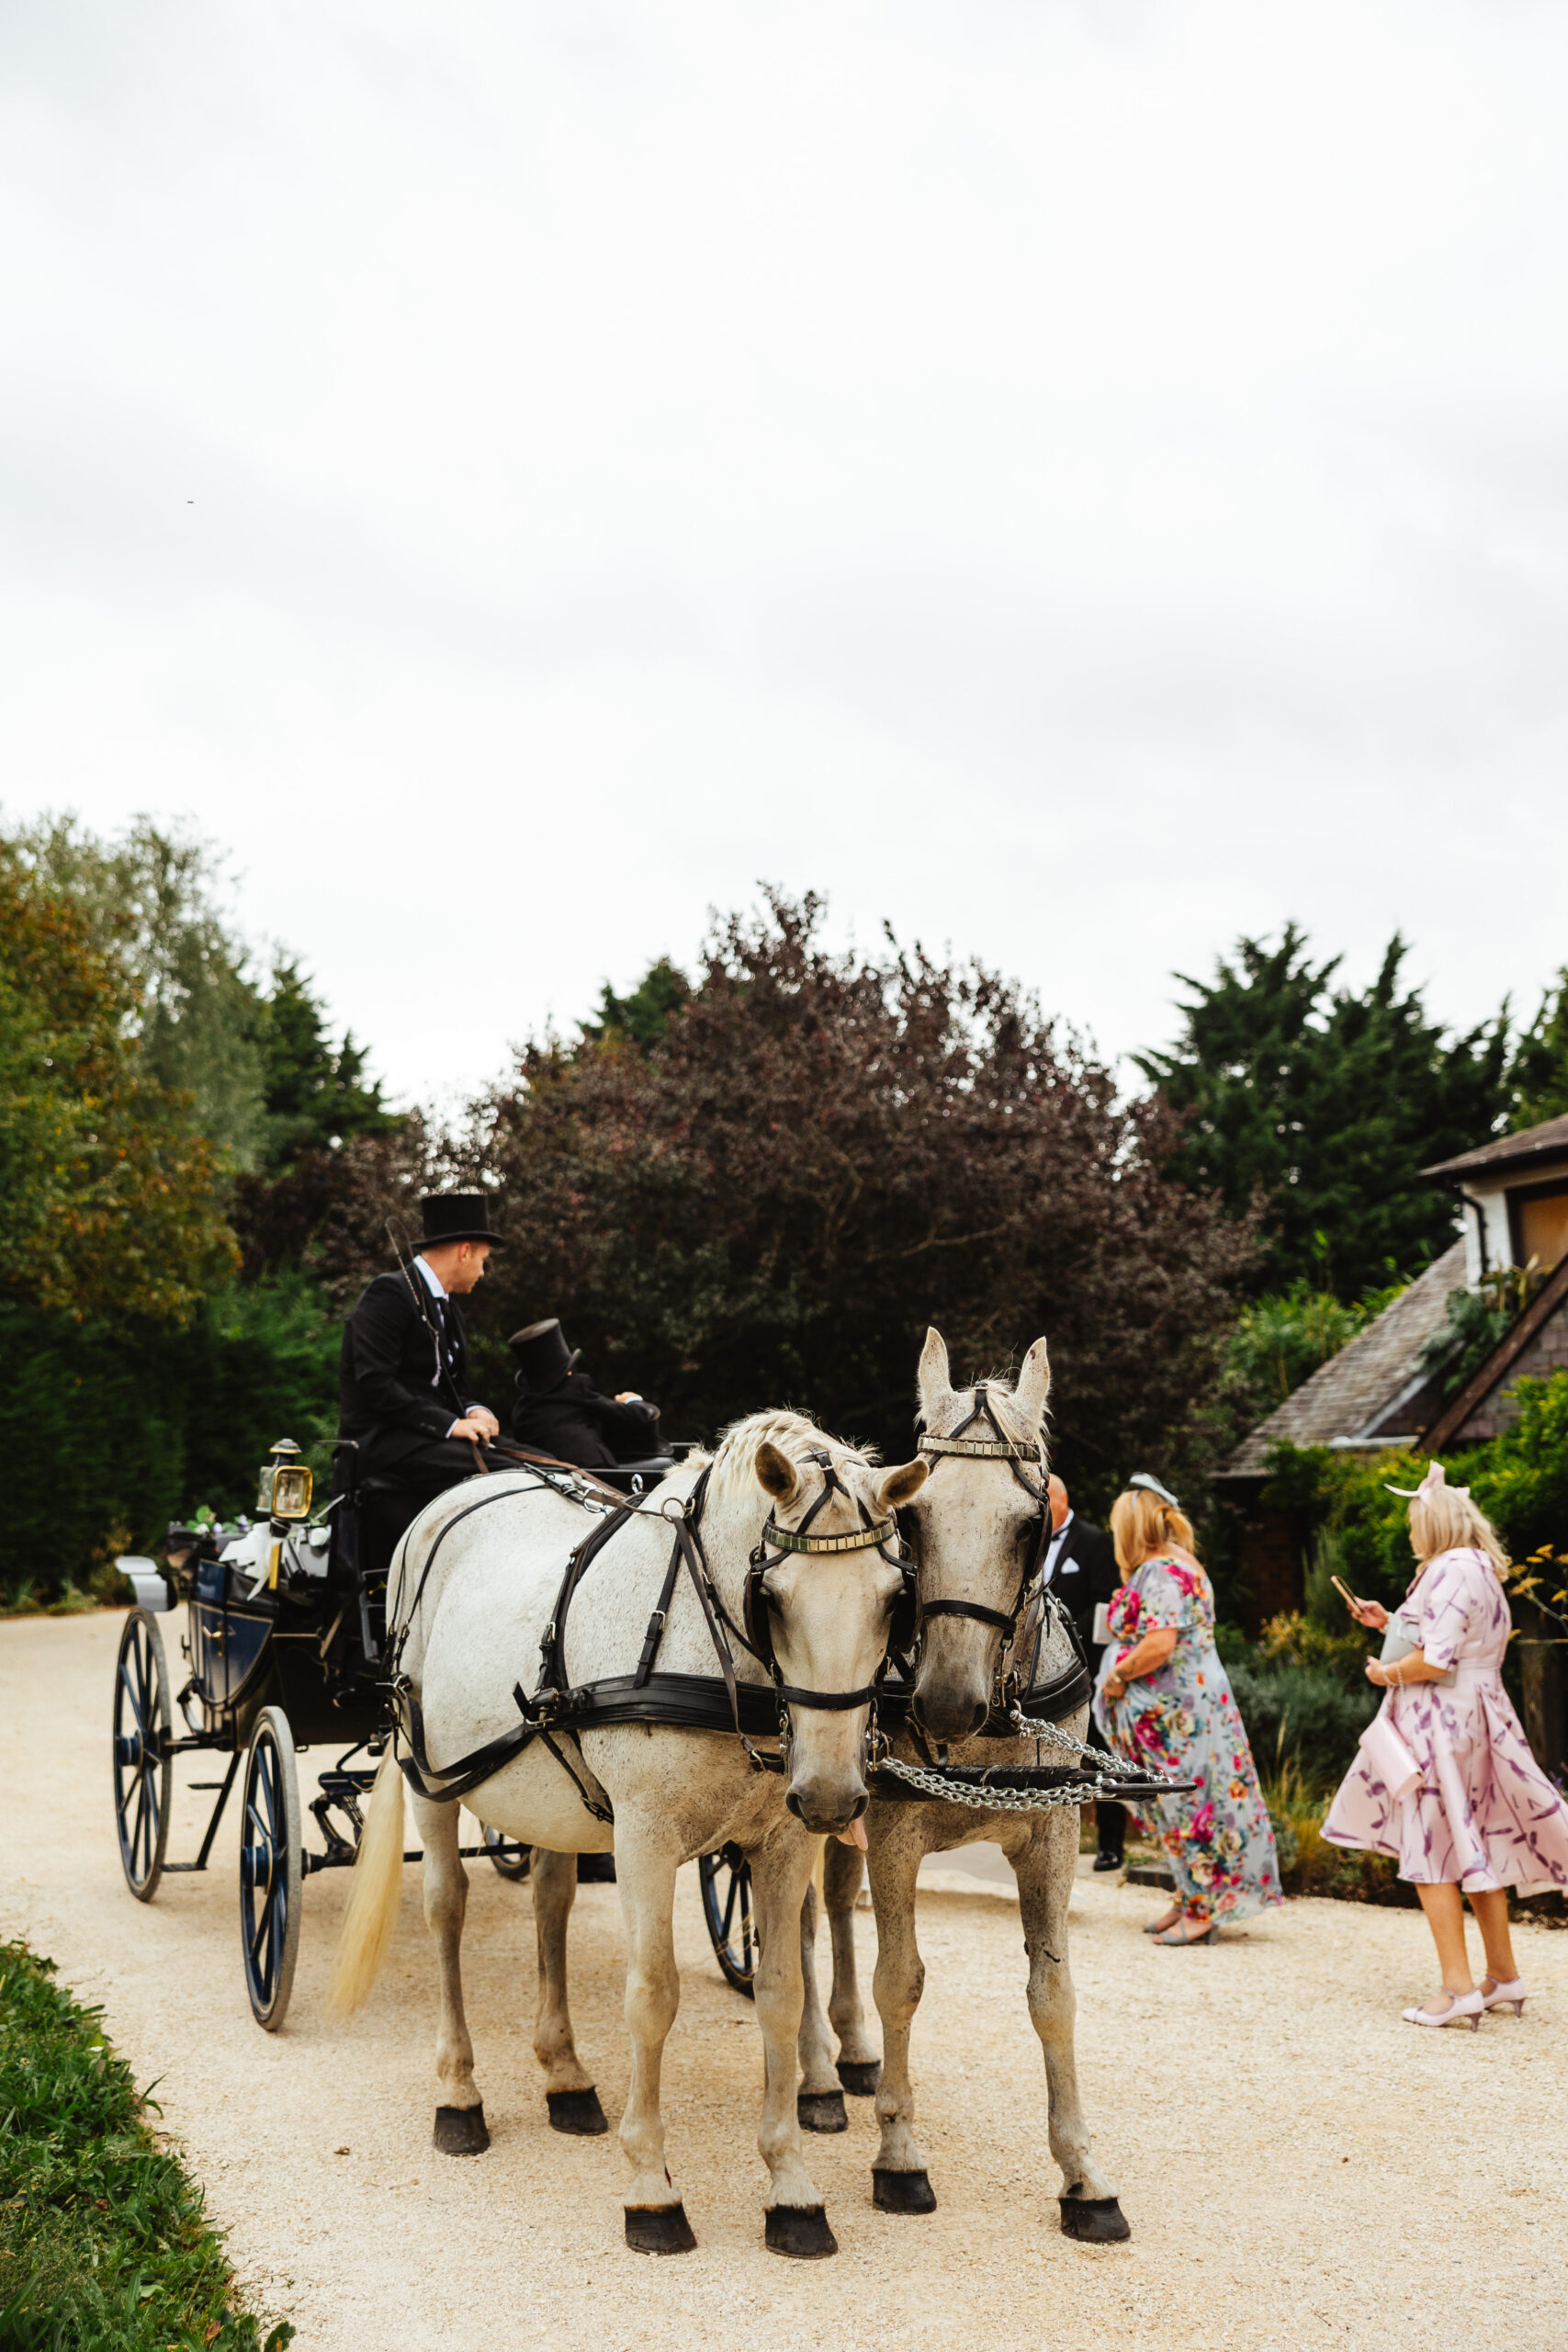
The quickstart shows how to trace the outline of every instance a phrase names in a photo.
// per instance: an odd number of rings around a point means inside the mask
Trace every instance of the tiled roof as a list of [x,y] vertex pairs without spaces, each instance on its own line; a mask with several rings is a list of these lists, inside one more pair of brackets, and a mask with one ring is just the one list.
[[1465,1252],[1461,1240],[1411,1283],[1378,1317],[1314,1374],[1249,1435],[1221,1476],[1260,1476],[1270,1446],[1287,1441],[1300,1446],[1320,1445],[1374,1428],[1397,1396],[1414,1378],[1423,1345],[1444,1323],[1449,1294],[1464,1283]]
[[1422,1175],[1461,1177],[1468,1173],[1497,1172],[1513,1166],[1527,1168],[1540,1161],[1568,1158],[1568,1114],[1505,1136],[1422,1170]]

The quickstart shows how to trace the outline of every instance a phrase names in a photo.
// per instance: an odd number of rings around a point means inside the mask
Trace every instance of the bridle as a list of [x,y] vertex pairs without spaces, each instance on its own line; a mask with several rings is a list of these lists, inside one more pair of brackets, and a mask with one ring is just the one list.
[[[841,1713],[867,1703],[873,1710],[868,1734],[875,1746],[875,1702],[892,1657],[912,1638],[917,1604],[916,1571],[895,1516],[874,1521],[863,1500],[850,1496],[826,1451],[814,1447],[806,1458],[823,1471],[824,1487],[795,1530],[780,1529],[772,1510],[750,1558],[744,1595],[743,1630],[729,1627],[772,1678],[779,1702],[782,1736],[788,1736],[785,1711],[790,1705]],[[902,1586],[892,1605],[887,1643],[871,1684],[843,1692],[820,1692],[784,1683],[774,1649],[770,1613],[778,1601],[766,1584],[767,1574],[789,1555],[836,1555],[874,1548],[887,1563],[898,1568]],[[813,1535],[812,1525],[835,1492],[856,1502],[862,1527],[840,1535]]]
[[[938,1599],[919,1604],[919,1625],[942,1616],[970,1619],[999,1631],[1003,1638],[998,1682],[1004,1685],[1020,1618],[1032,1598],[1049,1539],[1051,1513],[1047,1486],[1028,1476],[1022,1465],[1032,1464],[1043,1473],[1040,1443],[1026,1444],[1007,1438],[989,1401],[987,1382],[976,1384],[974,1408],[954,1432],[945,1437],[921,1435],[918,1450],[931,1459],[931,1476],[944,1458],[1005,1461],[1014,1479],[1038,1507],[1020,1532],[1019,1542],[1023,1556],[1019,1587],[1010,1612],[962,1599]],[[966,1437],[964,1433],[982,1419],[994,1433],[990,1438]]]

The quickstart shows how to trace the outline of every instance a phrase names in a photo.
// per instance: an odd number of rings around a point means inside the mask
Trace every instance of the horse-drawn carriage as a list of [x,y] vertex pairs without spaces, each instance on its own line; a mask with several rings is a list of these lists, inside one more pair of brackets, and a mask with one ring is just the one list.
[[[118,1563],[136,1593],[118,1652],[113,1712],[113,1774],[117,1833],[127,1886],[141,1902],[152,1899],[164,1874],[205,1871],[233,1788],[243,1770],[240,1889],[242,1962],[255,2020],[270,2030],[281,2024],[290,1998],[300,1928],[302,1880],[319,1871],[354,1864],[363,1826],[362,1805],[385,1744],[387,1713],[383,1656],[389,1544],[378,1517],[378,1487],[355,1476],[355,1449],[345,1442],[336,1452],[336,1494],[314,1513],[312,1475],[292,1441],[280,1441],[262,1471],[254,1519],[171,1524],[163,1560],[126,1555]],[[704,1904],[720,1967],[731,1983],[747,1991],[755,1963],[748,1876],[739,1856],[704,1858]],[[167,1860],[175,1756],[198,1751],[227,1758],[221,1779],[188,1784],[215,1798],[195,1860]],[[308,1846],[295,1758],[310,1746],[341,1748],[309,1804],[321,1843]],[[506,1879],[527,1876],[530,1849],[487,1829],[466,1858],[486,1857]],[[541,1466],[536,1474],[589,1500],[585,1489],[612,1478],[634,1489],[659,1464],[581,1479],[565,1468]],[[188,1626],[179,1646],[186,1677],[175,1690],[161,1621],[184,1600]]]
[[[1091,1748],[1065,1726],[1085,1711],[1090,1683],[1077,1639],[1041,1575],[1050,1521],[1041,1429],[1050,1383],[1043,1343],[1029,1351],[1016,1391],[983,1382],[955,1392],[934,1331],[920,1360],[923,1430],[917,1458],[888,1471],[795,1413],[759,1414],[731,1427],[713,1455],[624,1500],[579,1472],[531,1460],[440,1497],[390,1549],[366,1540],[375,1499],[344,1462],[326,1511],[312,1520],[310,1472],[285,1443],[264,1469],[254,1526],[171,1529],[166,1563],[124,1562],[137,1592],[116,1672],[114,1768],[121,1854],[130,1891],[147,1900],[165,1868],[204,1868],[242,1763],[241,1916],[246,1985],[259,2023],[281,2021],[294,1973],[303,1876],[363,1858],[340,1938],[331,2005],[341,2015],[368,1995],[395,1918],[409,1803],[423,1850],[426,1917],[441,1960],[435,2147],[463,2156],[489,2146],[458,1986],[463,1855],[519,1876],[532,1852],[541,1960],[536,2047],[558,2130],[607,2129],[575,2049],[566,1998],[565,1939],[571,1857],[616,1851],[627,1922],[632,2086],[620,2136],[632,2170],[627,2245],[671,2253],[694,2243],[664,2160],[657,2061],[676,2007],[671,1913],[676,1867],[697,1859],[709,1935],[728,1981],[754,1988],[767,2058],[761,2149],[773,2179],[765,2242],[780,2253],[815,2256],[835,2246],[790,2113],[793,2052],[800,2052],[799,2123],[818,2131],[843,2089],[868,2093],[885,2065],[874,2202],[894,2211],[929,2212],[935,2202],[911,2127],[908,2017],[885,2021],[885,2059],[860,2048],[845,1869],[829,1862],[826,1893],[847,1975],[835,1989],[836,2059],[801,1960],[815,1921],[811,1838],[847,1833],[869,1808],[879,1946],[918,1982],[913,1886],[921,1854],[998,1835],[1018,1876],[1030,1961],[1029,2002],[1047,2067],[1065,2233],[1099,2243],[1128,2234],[1114,2194],[1092,2154],[1073,2078],[1066,1924],[1080,1804],[1108,1796],[1155,1802],[1189,1785]],[[197,1861],[165,1862],[174,1756],[190,1749],[227,1755]],[[342,1742],[311,1804],[323,1849],[304,1848],[295,1747]],[[159,1622],[179,1594],[189,1601],[188,1678],[173,1702]],[[483,1844],[459,1848],[457,1806],[482,1787]]]

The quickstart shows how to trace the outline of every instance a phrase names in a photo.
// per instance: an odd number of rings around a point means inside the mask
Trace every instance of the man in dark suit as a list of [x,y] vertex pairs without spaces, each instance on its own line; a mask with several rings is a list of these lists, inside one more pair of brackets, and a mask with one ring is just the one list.
[[558,1317],[536,1322],[513,1336],[508,1343],[517,1362],[517,1399],[512,1417],[512,1436],[521,1445],[587,1470],[645,1463],[659,1455],[659,1408],[630,1391],[610,1397],[599,1391],[589,1375],[575,1370],[579,1351],[569,1349]]
[[476,1451],[500,1433],[495,1413],[468,1395],[468,1342],[457,1299],[476,1288],[499,1237],[490,1228],[488,1198],[478,1193],[431,1196],[421,1202],[423,1238],[410,1267],[378,1276],[364,1293],[344,1327],[340,1361],[340,1437],[356,1442],[358,1473],[393,1481],[409,1498],[405,1526],[431,1497],[477,1471]]
[[[1053,1526],[1042,1568],[1045,1588],[1054,1591],[1072,1620],[1095,1677],[1106,1645],[1093,1640],[1096,1608],[1110,1601],[1120,1589],[1121,1579],[1110,1534],[1073,1511],[1066,1484],[1054,1474],[1048,1480]],[[1099,1850],[1093,1868],[1106,1871],[1123,1866],[1127,1811],[1122,1804],[1101,1801],[1095,1805]],[[1105,1736],[1094,1725],[1103,1745]]]

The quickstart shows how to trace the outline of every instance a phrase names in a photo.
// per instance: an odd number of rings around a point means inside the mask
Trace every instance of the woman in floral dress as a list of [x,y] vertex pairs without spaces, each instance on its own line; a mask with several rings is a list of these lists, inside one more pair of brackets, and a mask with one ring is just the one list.
[[[1517,1973],[1509,1934],[1506,1889],[1527,1895],[1568,1886],[1568,1805],[1535,1760],[1501,1679],[1511,1614],[1500,1578],[1508,1556],[1490,1522],[1464,1488],[1448,1488],[1441,1463],[1434,1463],[1409,1500],[1410,1540],[1420,1567],[1397,1614],[1394,1656],[1368,1661],[1368,1678],[1387,1693],[1323,1825],[1325,1839],[1393,1856],[1400,1877],[1415,1884],[1437,1948],[1442,1989],[1402,2016],[1419,2026],[1478,2025],[1483,2009],[1506,2007],[1520,2015],[1529,1990]],[[1466,1896],[1481,1930],[1488,1970],[1478,1987],[1471,1975],[1462,1911]],[[1376,1602],[1358,1600],[1353,1612],[1361,1624],[1383,1632],[1391,1613]]]
[[1245,1730],[1215,1646],[1213,1589],[1192,1550],[1193,1530],[1172,1496],[1154,1479],[1140,1474],[1111,1508],[1111,1523],[1122,1585],[1107,1611],[1110,1639],[1100,1664],[1098,1716],[1117,1753],[1197,1784],[1191,1792],[1160,1801],[1152,1810],[1175,1875],[1178,1899],[1167,1915],[1145,1930],[1168,1946],[1211,1941],[1219,1920],[1235,1921],[1281,1900],[1274,1836]]

